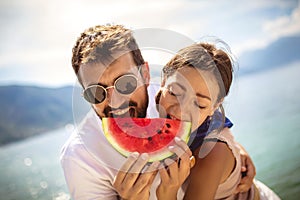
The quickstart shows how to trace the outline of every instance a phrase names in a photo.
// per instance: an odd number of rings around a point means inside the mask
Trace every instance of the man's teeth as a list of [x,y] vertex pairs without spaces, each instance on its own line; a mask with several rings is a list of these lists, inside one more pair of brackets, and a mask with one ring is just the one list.
[[111,111],[112,114],[118,115],[122,115],[129,111],[130,108],[128,107],[129,108],[114,110],[116,111]]

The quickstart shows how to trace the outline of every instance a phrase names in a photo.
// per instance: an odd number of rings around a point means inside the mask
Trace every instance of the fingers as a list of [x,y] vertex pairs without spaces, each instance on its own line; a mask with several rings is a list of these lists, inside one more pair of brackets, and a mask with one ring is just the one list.
[[190,158],[192,155],[192,153],[187,145],[184,141],[177,137],[175,137],[175,145],[169,147],[169,150],[174,153],[178,156],[178,158],[177,162],[169,158],[165,159],[164,164],[169,167],[166,168],[162,166],[159,171],[161,178],[162,182],[174,185],[180,185],[186,178],[189,175],[191,166],[190,165]]
[[142,153],[138,158],[135,163],[128,172],[133,173],[140,173],[141,171],[144,167],[147,162],[148,162],[149,156],[147,153]]
[[177,137],[175,137],[175,142],[176,142],[174,146],[170,146],[169,149],[171,152],[175,153],[178,157],[182,159],[186,157],[186,158],[190,158],[188,157],[192,156],[192,153],[187,145],[184,141]]
[[138,152],[134,152],[129,156],[118,172],[114,182],[115,185],[119,185],[123,182],[125,182],[129,184],[133,184],[141,171],[147,162],[148,156],[147,154],[143,154],[139,156],[139,154]]
[[244,154],[240,154],[241,160],[241,170],[242,172],[246,172],[247,171],[246,162],[246,155]]
[[172,146],[169,147],[169,150],[174,153],[180,158],[180,162],[179,167],[182,168],[190,168],[190,158],[192,155],[192,153],[187,145],[184,141],[177,137],[175,139],[176,145]]
[[247,172],[247,168],[245,166],[241,166],[241,170],[242,174],[243,172]]
[[[171,180],[176,182],[178,178],[178,167],[177,162],[169,158],[168,158],[164,160],[165,165],[163,163],[161,165],[159,171],[160,176],[163,183],[170,184],[171,182]],[[169,167],[164,167],[166,166],[164,165],[168,166]]]
[[154,171],[157,171],[158,167],[160,164],[160,162],[158,161],[154,161],[156,162],[151,163],[151,165],[147,167],[145,171],[144,172],[145,174],[150,173]]
[[157,170],[159,165],[160,165],[160,162],[154,162],[143,172],[145,173],[140,174],[137,181],[135,183],[135,187],[137,188],[137,192],[143,192],[141,191],[147,188],[151,189],[150,188],[155,177],[158,172]]
[[248,156],[246,160],[245,161],[247,168],[247,175],[251,177],[252,177],[252,179],[255,177],[256,173],[255,165],[254,164],[249,156]]
[[158,172],[158,170],[157,170],[160,164],[160,162],[153,162],[149,168],[151,168],[145,172],[149,174],[150,173],[151,175],[149,179],[150,187],[152,183],[153,182],[155,177]]
[[118,172],[115,178],[114,184],[116,185],[120,185],[123,181],[127,173],[130,169],[131,167],[136,161],[139,156],[139,153],[137,152],[135,152],[131,154],[127,159]]
[[255,176],[255,168],[253,166],[255,165],[252,165],[246,164],[247,167],[246,172],[242,172],[243,175],[244,173],[244,175],[241,180],[240,183],[237,188],[235,192],[237,193],[240,192],[247,192],[251,187],[253,183],[253,180]]
[[160,177],[162,182],[164,182],[164,183],[168,181],[169,177],[169,175],[166,168],[165,168],[164,164],[161,164],[159,171]]
[[[174,178],[178,177],[178,171],[179,171],[177,162],[176,162],[173,160],[169,158],[168,158],[164,161],[167,166],[168,166],[169,176]],[[175,178],[174,180],[176,180]]]
[[188,156],[192,156],[192,152],[190,150],[188,146],[184,141],[177,137],[175,137],[175,141],[177,145],[183,149],[188,155]]
[[[125,199],[129,198],[140,199],[144,196],[149,196],[150,187],[157,173],[157,168],[160,162],[153,162],[151,165],[145,168],[145,166],[149,158],[148,154],[141,154],[139,157],[139,153],[132,153],[127,159],[117,174],[117,175],[113,184],[114,187],[120,196]],[[146,169],[143,171],[144,168]]]
[[129,170],[128,172],[127,170],[126,176],[125,176],[123,181],[129,185],[134,185],[134,184],[139,176],[140,174],[140,173],[146,164],[149,158],[148,154],[143,153],[143,154],[140,155],[136,161]]
[[235,193],[246,192],[251,188],[252,184],[252,180],[248,180],[250,179],[246,176],[245,177],[241,179],[241,181],[236,190]]

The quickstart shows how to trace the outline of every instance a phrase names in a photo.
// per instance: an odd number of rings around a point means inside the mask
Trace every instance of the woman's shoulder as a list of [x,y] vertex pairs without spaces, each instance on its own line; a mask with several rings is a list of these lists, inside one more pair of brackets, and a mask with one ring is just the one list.
[[202,197],[213,197],[217,192],[220,184],[222,184],[230,175],[234,167],[235,163],[234,157],[233,157],[231,152],[226,143],[219,142],[207,141],[202,144],[202,146],[197,149],[194,153],[196,160],[196,164],[193,168],[190,175],[190,180],[191,188],[195,188],[197,185],[197,189],[193,189],[193,192],[195,192]]

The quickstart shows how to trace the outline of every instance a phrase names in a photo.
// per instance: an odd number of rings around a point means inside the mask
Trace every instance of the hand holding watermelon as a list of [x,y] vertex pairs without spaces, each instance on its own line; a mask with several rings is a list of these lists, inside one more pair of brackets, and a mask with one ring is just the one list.
[[176,144],[173,146],[169,147],[170,151],[174,152],[178,157],[179,158],[175,161],[169,158],[165,159],[164,162],[167,167],[162,167],[159,169],[159,173],[161,178],[161,182],[156,191],[157,197],[158,199],[162,199],[166,200],[171,199],[177,199],[177,193],[179,189],[182,185],[190,173],[190,169],[194,166],[195,163],[192,163],[190,159],[192,157],[192,153],[186,143],[179,138],[175,137]]
[[158,165],[159,167],[159,162],[154,162],[149,166],[145,168],[149,158],[148,154],[144,153],[140,155],[136,152],[133,152],[127,159],[119,171],[114,181],[113,186],[116,190],[122,199],[130,200],[134,200],[149,199],[150,189],[153,181],[157,173]]
[[[148,118],[103,118],[102,121],[104,133],[108,141],[116,150],[127,158],[124,164],[119,171],[116,177],[113,185],[120,196],[124,199],[148,199],[151,186],[155,176],[158,172],[159,163],[162,161],[159,172],[162,180],[157,192],[158,197],[163,197],[163,199],[170,199],[176,195],[179,188],[190,173],[190,157],[192,154],[186,143],[190,137],[191,123],[182,121],[163,118],[150,119]],[[169,158],[174,154],[178,157],[176,161]]]

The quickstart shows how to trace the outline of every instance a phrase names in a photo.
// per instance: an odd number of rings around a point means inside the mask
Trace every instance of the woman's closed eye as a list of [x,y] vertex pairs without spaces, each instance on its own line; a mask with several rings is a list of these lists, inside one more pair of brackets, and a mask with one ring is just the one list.
[[194,104],[195,106],[201,109],[204,109],[208,106],[206,106],[199,104],[195,99]]

